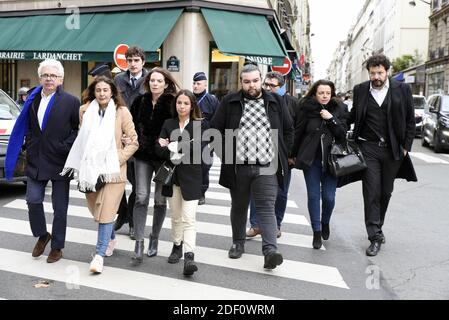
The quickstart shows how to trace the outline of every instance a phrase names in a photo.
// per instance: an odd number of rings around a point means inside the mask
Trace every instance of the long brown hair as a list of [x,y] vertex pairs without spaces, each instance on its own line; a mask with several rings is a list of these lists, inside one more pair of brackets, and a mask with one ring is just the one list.
[[91,102],[96,99],[95,94],[95,88],[98,83],[103,82],[109,85],[111,89],[112,94],[112,98],[115,103],[117,108],[120,106],[126,106],[126,105],[117,88],[111,79],[105,76],[97,76],[91,84],[83,91],[82,96],[82,100],[83,104],[90,102]]
[[191,120],[201,120],[203,119],[201,110],[198,105],[197,102],[195,95],[189,90],[185,89],[181,89],[177,94],[172,104],[172,113],[173,117],[177,118],[178,116],[177,110],[176,108],[177,100],[179,96],[184,95],[188,97],[190,101],[191,104],[190,117]]
[[152,74],[156,72],[161,74],[164,76],[164,80],[165,82],[168,86],[164,90],[164,94],[171,94],[175,96],[177,92],[177,88],[181,88],[177,82],[168,70],[158,67],[154,67],[156,68],[151,69],[147,76],[145,77],[144,84],[145,92],[151,94],[151,91],[149,83]]

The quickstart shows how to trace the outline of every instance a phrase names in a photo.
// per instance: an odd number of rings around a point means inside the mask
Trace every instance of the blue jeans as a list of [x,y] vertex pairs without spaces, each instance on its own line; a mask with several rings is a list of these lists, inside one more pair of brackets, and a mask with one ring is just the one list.
[[[289,168],[284,178],[284,184],[285,182],[284,190],[279,187],[275,204],[275,212],[277,223],[278,230],[279,228],[280,230],[287,206],[288,194],[291,178],[291,169]],[[250,224],[252,228],[258,228],[259,226],[255,205],[253,200],[251,200],[250,205]]]
[[[337,178],[332,177],[327,171],[322,173],[322,168],[321,159],[317,158],[309,169],[303,170],[307,189],[308,207],[310,217],[313,231],[321,231],[321,222],[324,224],[328,224],[330,220],[335,204],[335,198],[337,183]],[[320,200],[322,200],[322,215],[320,220]]]
[[104,257],[110,240],[111,240],[115,239],[115,235],[113,225],[114,227],[114,223],[110,223],[104,224],[99,223],[98,234],[96,249],[96,254],[101,256]]

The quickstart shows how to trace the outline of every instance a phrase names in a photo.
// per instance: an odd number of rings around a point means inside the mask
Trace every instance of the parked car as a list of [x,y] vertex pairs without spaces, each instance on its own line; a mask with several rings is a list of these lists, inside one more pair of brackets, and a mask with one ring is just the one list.
[[423,122],[424,110],[425,110],[427,105],[427,101],[425,97],[420,95],[413,95],[413,102],[415,113],[416,132],[415,136],[416,136],[420,137],[422,132],[422,126]]
[[444,149],[449,149],[449,95],[437,94],[428,97],[428,109],[425,109],[422,132],[422,146],[433,146],[435,152],[440,152]]
[[[5,181],[5,171],[4,171],[6,152],[10,135],[15,123],[17,118],[20,113],[20,109],[13,99],[10,98],[4,91],[0,89],[0,181]],[[26,181],[25,172],[25,153],[23,150],[19,158],[14,176],[14,181]]]

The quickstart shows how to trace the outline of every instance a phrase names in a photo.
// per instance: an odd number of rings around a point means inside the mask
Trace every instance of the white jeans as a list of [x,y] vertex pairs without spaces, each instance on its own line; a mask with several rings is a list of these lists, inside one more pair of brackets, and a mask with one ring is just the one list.
[[184,252],[194,252],[196,240],[196,230],[195,226],[196,212],[198,204],[198,200],[187,201],[183,199],[180,187],[173,185],[173,197],[168,198],[171,211],[172,231],[172,239],[175,245],[179,245],[183,240],[185,249]]

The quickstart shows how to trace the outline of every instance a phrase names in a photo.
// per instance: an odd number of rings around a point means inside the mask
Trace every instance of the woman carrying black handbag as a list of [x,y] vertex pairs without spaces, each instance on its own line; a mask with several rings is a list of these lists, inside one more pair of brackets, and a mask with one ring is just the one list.
[[[346,124],[344,120],[346,112],[345,105],[336,99],[335,86],[331,81],[325,80],[316,81],[301,102],[300,110],[296,119],[295,130],[295,140],[291,155],[296,157],[289,160],[295,163],[296,168],[303,170],[307,189],[308,203],[308,208],[313,231],[313,246],[316,250],[322,247],[322,239],[327,240],[330,234],[329,222],[335,205],[335,198],[337,183],[337,179],[329,173],[327,160],[333,140],[339,143],[346,143]],[[322,200],[322,212],[320,212],[320,200]]]

